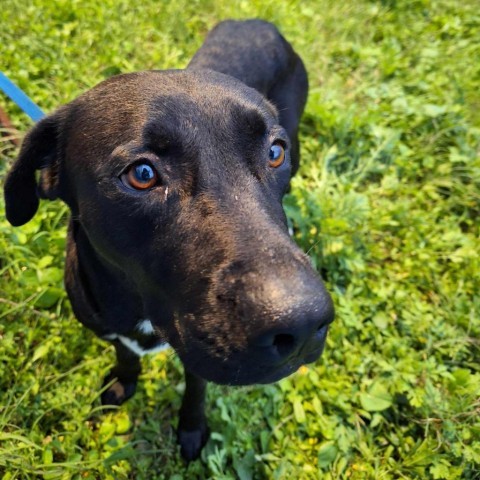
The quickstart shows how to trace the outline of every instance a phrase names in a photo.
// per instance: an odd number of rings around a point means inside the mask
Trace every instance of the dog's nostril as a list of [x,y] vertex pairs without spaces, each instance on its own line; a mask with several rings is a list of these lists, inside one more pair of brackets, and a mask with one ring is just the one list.
[[280,356],[284,357],[289,355],[293,350],[295,346],[295,337],[290,334],[278,334],[274,336],[273,345],[277,350]]

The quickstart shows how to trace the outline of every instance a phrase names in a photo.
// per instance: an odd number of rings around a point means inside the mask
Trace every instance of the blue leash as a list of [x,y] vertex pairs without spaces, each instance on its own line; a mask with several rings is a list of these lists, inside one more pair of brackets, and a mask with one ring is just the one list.
[[44,113],[22,90],[11,81],[0,71],[0,89],[30,117],[33,121],[37,121],[44,117]]

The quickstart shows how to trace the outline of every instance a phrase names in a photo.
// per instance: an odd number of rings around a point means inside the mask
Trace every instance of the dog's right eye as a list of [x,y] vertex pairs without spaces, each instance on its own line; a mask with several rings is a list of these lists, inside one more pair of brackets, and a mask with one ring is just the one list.
[[147,163],[138,163],[129,167],[120,177],[124,185],[135,190],[145,190],[153,188],[159,181],[158,175],[155,169]]
[[271,145],[269,152],[269,165],[274,168],[281,166],[284,162],[285,158],[285,147],[278,141],[277,141]]

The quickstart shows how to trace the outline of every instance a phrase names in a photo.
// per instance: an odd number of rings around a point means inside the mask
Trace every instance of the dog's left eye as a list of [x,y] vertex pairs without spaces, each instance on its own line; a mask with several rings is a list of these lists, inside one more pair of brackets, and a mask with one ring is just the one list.
[[285,159],[285,147],[278,142],[277,142],[273,144],[272,144],[269,151],[269,165],[272,167],[276,168],[282,165]]
[[147,163],[137,163],[137,164],[130,166],[126,172],[121,175],[121,179],[125,186],[132,188],[136,190],[146,190],[151,188],[155,186],[158,182],[158,175],[154,168]]

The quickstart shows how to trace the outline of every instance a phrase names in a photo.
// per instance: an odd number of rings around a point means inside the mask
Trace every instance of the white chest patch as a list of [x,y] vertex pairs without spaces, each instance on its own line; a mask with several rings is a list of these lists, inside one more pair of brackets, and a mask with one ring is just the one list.
[[136,329],[140,332],[146,335],[152,335],[154,332],[153,326],[150,320],[146,319],[137,324]]
[[125,336],[117,335],[116,337],[122,344],[133,352],[137,355],[142,357],[147,354],[153,354],[158,353],[167,349],[171,346],[167,343],[161,343],[152,348],[148,349],[143,349],[141,345],[135,340]]
[[[171,346],[165,342],[156,344],[155,346],[146,349],[140,344],[138,340],[122,335],[113,333],[104,336],[103,338],[109,340],[113,340],[117,339],[127,348],[137,355],[141,357],[147,354],[154,354],[168,349]],[[137,324],[136,330],[146,336],[154,336],[154,329],[150,320],[146,319]]]

